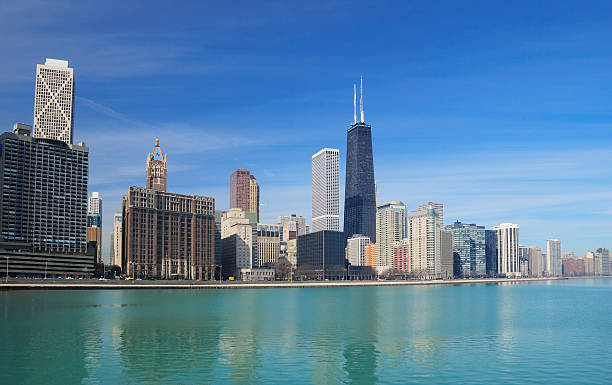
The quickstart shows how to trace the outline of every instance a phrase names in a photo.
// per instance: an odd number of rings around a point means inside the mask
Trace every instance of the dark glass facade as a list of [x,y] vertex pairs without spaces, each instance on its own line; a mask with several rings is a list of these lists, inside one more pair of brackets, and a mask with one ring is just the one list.
[[487,275],[493,276],[497,274],[497,235],[495,230],[485,230],[485,237],[486,271]]
[[478,226],[474,224],[465,224],[458,221],[448,226],[445,229],[453,233],[453,246],[454,274],[457,276],[478,276],[486,274],[486,258],[485,235],[485,230],[484,226]]
[[371,126],[363,123],[354,123],[348,131],[347,138],[346,178],[345,191],[344,224],[344,234],[347,239],[356,234],[361,234],[369,237],[372,242],[376,243],[376,198],[372,147]]
[[326,230],[302,235],[297,237],[297,260],[298,276],[304,279],[329,279],[331,280],[344,279],[346,274],[346,259],[345,254],[346,240],[343,232],[331,231]]

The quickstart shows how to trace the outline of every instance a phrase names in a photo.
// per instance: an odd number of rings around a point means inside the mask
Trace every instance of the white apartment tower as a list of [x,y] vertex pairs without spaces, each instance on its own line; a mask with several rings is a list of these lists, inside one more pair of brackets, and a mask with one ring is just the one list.
[[393,265],[394,257],[394,249],[395,243],[407,237],[406,220],[406,207],[401,201],[391,201],[377,208],[376,223],[376,247],[377,267],[382,269],[393,268],[397,267]]
[[508,276],[519,276],[520,274],[519,256],[518,252],[519,240],[519,227],[517,224],[507,223],[503,223],[498,226],[494,226],[492,230],[496,231],[497,239],[497,244],[498,254],[497,258],[498,270],[498,274],[504,274]]
[[562,276],[562,265],[561,248],[561,244],[559,240],[555,239],[548,239],[546,242],[546,247],[547,251],[546,254],[545,267],[545,271],[546,275],[551,276]]
[[353,266],[366,266],[366,247],[370,242],[370,238],[366,236],[358,234],[356,234],[347,240],[347,255],[349,263]]
[[122,220],[123,218],[121,213],[115,213],[113,217],[113,230],[111,238],[111,247],[110,264],[115,265],[122,266]]
[[323,230],[339,231],[340,227],[339,204],[339,149],[324,148],[312,156],[312,231],[315,232]]
[[73,135],[74,93],[74,77],[73,68],[68,68],[68,61],[52,59],[47,58],[44,65],[38,64],[36,68],[36,75],[34,117],[33,137],[58,140],[72,145]]
[[428,203],[418,206],[417,211],[420,210],[426,210],[431,207],[431,208],[435,209],[437,215],[441,226],[443,229],[444,225],[444,207],[442,203],[438,203],[428,202]]
[[417,211],[411,212],[408,218],[408,223],[410,255],[410,271],[428,278],[434,278],[441,277],[442,271],[441,248],[441,231],[443,226],[434,204],[426,204],[419,207]]
[[96,214],[101,216],[102,212],[102,199],[99,194],[99,192],[92,192],[92,194],[89,198],[88,205],[88,214]]

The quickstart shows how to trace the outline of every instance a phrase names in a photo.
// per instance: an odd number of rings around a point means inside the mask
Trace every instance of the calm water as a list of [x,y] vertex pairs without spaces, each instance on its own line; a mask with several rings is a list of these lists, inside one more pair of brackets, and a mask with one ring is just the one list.
[[470,285],[423,287],[365,287],[309,289],[110,291],[28,291],[0,293],[0,384],[33,383],[37,384],[198,383],[354,383],[358,384],[381,383],[603,383],[612,381],[612,279],[588,279],[538,283]]

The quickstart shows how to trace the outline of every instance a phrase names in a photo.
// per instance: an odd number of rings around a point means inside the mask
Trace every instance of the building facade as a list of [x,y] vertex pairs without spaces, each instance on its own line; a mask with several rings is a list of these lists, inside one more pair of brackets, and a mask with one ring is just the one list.
[[[347,133],[346,171],[344,217],[344,232],[347,239],[356,234],[361,234],[369,237],[373,243],[377,243],[376,236],[376,195],[373,160],[371,126],[364,123],[363,101],[361,106],[361,121],[357,123],[356,114],[354,121]],[[360,98],[363,100],[363,91]]]
[[544,271],[544,267],[542,251],[539,247],[530,246],[528,250],[529,270],[529,275],[533,277],[541,277]]
[[452,232],[441,229],[440,232],[440,278],[446,279],[450,279],[454,277],[454,268],[453,245],[453,234]]
[[222,258],[223,274],[225,278],[232,276],[236,278],[245,279],[253,267],[253,243],[257,242],[253,234],[253,230],[251,222],[246,216],[244,211],[239,208],[232,208],[228,211],[223,213],[221,225]]
[[38,64],[36,68],[35,100],[34,111],[34,123],[33,138],[57,140],[72,145],[73,135],[74,101],[74,75],[73,68],[68,68],[68,61],[52,59],[47,58],[44,65]]
[[356,234],[347,240],[347,258],[349,263],[353,266],[366,266],[366,248],[370,241],[368,237]]
[[517,224],[507,223],[503,223],[493,228],[496,232],[497,242],[497,273],[501,275],[510,276],[520,276],[520,269],[518,252],[519,238],[519,227]]
[[239,208],[244,212],[250,212],[251,208],[250,192],[251,188],[251,175],[249,170],[243,169],[238,169],[230,174],[230,208]]
[[497,275],[497,232],[494,230],[485,230],[485,246],[486,272],[488,276],[493,276]]
[[281,226],[277,224],[258,224],[257,228],[258,228],[257,240],[258,244],[258,262],[257,266],[262,267],[273,267],[280,256],[280,238]]
[[111,242],[110,265],[122,266],[122,251],[123,229],[123,218],[121,213],[115,213],[113,217],[113,231],[111,234]]
[[345,253],[346,241],[344,233],[324,230],[299,236],[297,240],[297,274],[301,279],[320,280],[340,280],[346,278],[347,268]]
[[159,143],[159,139],[156,138],[153,151],[147,155],[146,164],[146,188],[163,192],[167,191],[167,154],[163,154]]
[[547,250],[546,255],[546,260],[545,271],[548,276],[562,276],[562,261],[561,244],[559,240],[555,239],[548,239],[546,242],[546,246]]
[[610,275],[610,259],[609,250],[605,248],[598,248],[594,254],[597,258],[597,271],[598,275],[602,275],[606,276]]
[[102,263],[102,244],[101,240],[102,234],[102,199],[100,196],[99,192],[92,192],[92,194],[88,200],[87,225],[87,240],[88,244],[91,242],[95,242],[96,246],[96,253],[97,263]]
[[324,230],[340,231],[339,200],[339,149],[324,148],[312,156],[312,226],[313,232]]
[[438,278],[442,275],[440,232],[442,228],[440,219],[433,205],[428,205],[410,213],[408,217],[408,224],[410,252],[410,271],[415,274],[425,278]]
[[394,265],[394,247],[396,243],[407,237],[407,227],[406,209],[405,205],[399,201],[391,201],[377,208],[376,223],[377,266],[379,271],[382,269],[401,268]]
[[278,216],[278,223],[282,226],[281,241],[287,241],[297,239],[298,235],[303,235],[309,232],[308,227],[306,220],[303,216],[297,216],[293,214],[289,216]]
[[256,213],[256,219],[259,223],[260,215],[260,188],[256,179],[253,175],[250,175],[249,184],[249,208],[248,212]]
[[410,273],[410,254],[409,239],[403,239],[394,243],[393,250],[393,267],[395,272],[399,272]]
[[446,230],[452,232],[453,236],[453,254],[454,274],[457,276],[481,276],[486,274],[486,249],[485,230],[484,226],[478,226],[474,224],[465,224],[457,221],[451,225],[446,226]]
[[426,210],[429,208],[434,208],[436,212],[441,226],[444,227],[444,207],[442,203],[440,203],[428,202],[417,207],[417,211],[420,210]]
[[581,276],[585,275],[584,268],[584,263],[583,259],[563,258],[562,261],[562,276]]

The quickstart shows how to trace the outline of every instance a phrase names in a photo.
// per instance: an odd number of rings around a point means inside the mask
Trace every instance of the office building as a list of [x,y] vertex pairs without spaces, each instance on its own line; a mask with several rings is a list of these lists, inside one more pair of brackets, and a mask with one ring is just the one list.
[[406,220],[406,207],[401,201],[391,201],[377,208],[376,221],[376,225],[377,265],[379,272],[385,269],[397,268],[393,265],[394,259],[394,244],[407,237]]
[[239,208],[246,213],[252,212],[256,213],[257,220],[259,214],[259,186],[255,177],[251,175],[249,170],[241,169],[236,169],[230,176],[230,208]]
[[498,256],[497,261],[497,274],[512,277],[520,276],[520,269],[518,253],[519,237],[519,227],[517,224],[507,223],[503,223],[498,226],[494,226],[494,230],[496,231]]
[[303,235],[297,237],[297,275],[302,279],[327,280],[338,280],[346,278],[347,270],[347,265],[345,255],[346,240],[344,233],[324,230]]
[[249,184],[249,208],[248,212],[256,213],[256,220],[259,221],[260,217],[260,191],[258,183],[256,179],[253,175],[250,175]]
[[306,222],[306,218],[299,216],[299,218],[296,214],[292,214],[289,216],[278,216],[278,223],[282,226],[283,230],[281,234],[281,241],[295,240],[298,236],[303,235],[309,233],[308,226]]
[[167,154],[163,154],[159,143],[159,139],[156,138],[153,151],[147,155],[146,164],[146,188],[164,192],[167,190]]
[[532,246],[528,248],[529,271],[529,275],[533,277],[541,277],[543,273],[544,269],[543,257],[541,248],[536,247]]
[[277,224],[258,224],[257,228],[258,230],[257,236],[258,248],[258,261],[257,266],[262,267],[274,267],[274,265],[280,256],[280,238],[281,226]]
[[497,275],[497,232],[494,230],[485,230],[485,248],[486,270],[486,274],[489,276],[493,276]]
[[406,273],[410,272],[410,256],[409,239],[403,239],[402,240],[395,242],[393,248],[393,266],[394,272],[402,272]]
[[[164,279],[212,279],[215,271],[215,242],[214,199],[209,197],[171,193],[165,191],[165,180],[154,180],[150,186],[155,188],[130,187],[128,193],[122,200],[123,234],[123,260],[122,271],[133,277]],[[157,140],[153,152],[162,154]],[[147,176],[152,164],[147,158]]]
[[109,260],[110,265],[122,266],[122,251],[123,229],[123,218],[121,213],[115,213],[113,217],[113,230],[111,234],[111,243],[110,262]]
[[474,224],[465,224],[457,221],[451,225],[446,226],[446,230],[452,232],[453,236],[453,256],[454,274],[457,276],[481,276],[486,275],[486,254],[485,231],[484,226],[478,226]]
[[312,222],[313,232],[324,230],[339,231],[340,229],[339,223],[340,219],[339,212],[339,150],[337,149],[324,148],[312,156]]
[[2,261],[8,256],[8,274],[44,275],[45,270],[50,274],[90,274],[93,269],[93,260],[86,257],[87,245],[87,202],[89,151],[84,143],[75,145],[64,142],[31,136],[32,126],[17,123],[11,132],[0,134],[0,245]]
[[373,243],[377,243],[376,236],[376,198],[372,146],[371,126],[364,123],[363,98],[363,87],[361,87],[361,120],[357,122],[356,109],[356,91],[354,95],[354,123],[349,129],[347,135],[347,142],[344,219],[344,232],[347,239],[355,234],[361,234],[369,237]]
[[70,145],[73,139],[74,97],[74,75],[73,68],[68,68],[68,61],[52,59],[47,58],[44,65],[37,63],[36,73],[33,138],[49,139],[63,142]]
[[428,205],[424,207],[420,206],[418,210],[411,212],[408,218],[408,225],[410,252],[410,271],[415,274],[425,278],[439,278],[442,276],[440,232],[442,228],[440,219],[433,205]]
[[561,270],[562,266],[561,255],[561,244],[559,240],[555,239],[550,239],[546,241],[547,254],[546,252],[546,262],[545,269],[546,275],[551,276],[561,276],[562,271]]
[[347,240],[347,258],[349,263],[353,266],[366,266],[366,248],[369,243],[370,245],[370,240],[368,237],[358,234],[356,234]]

